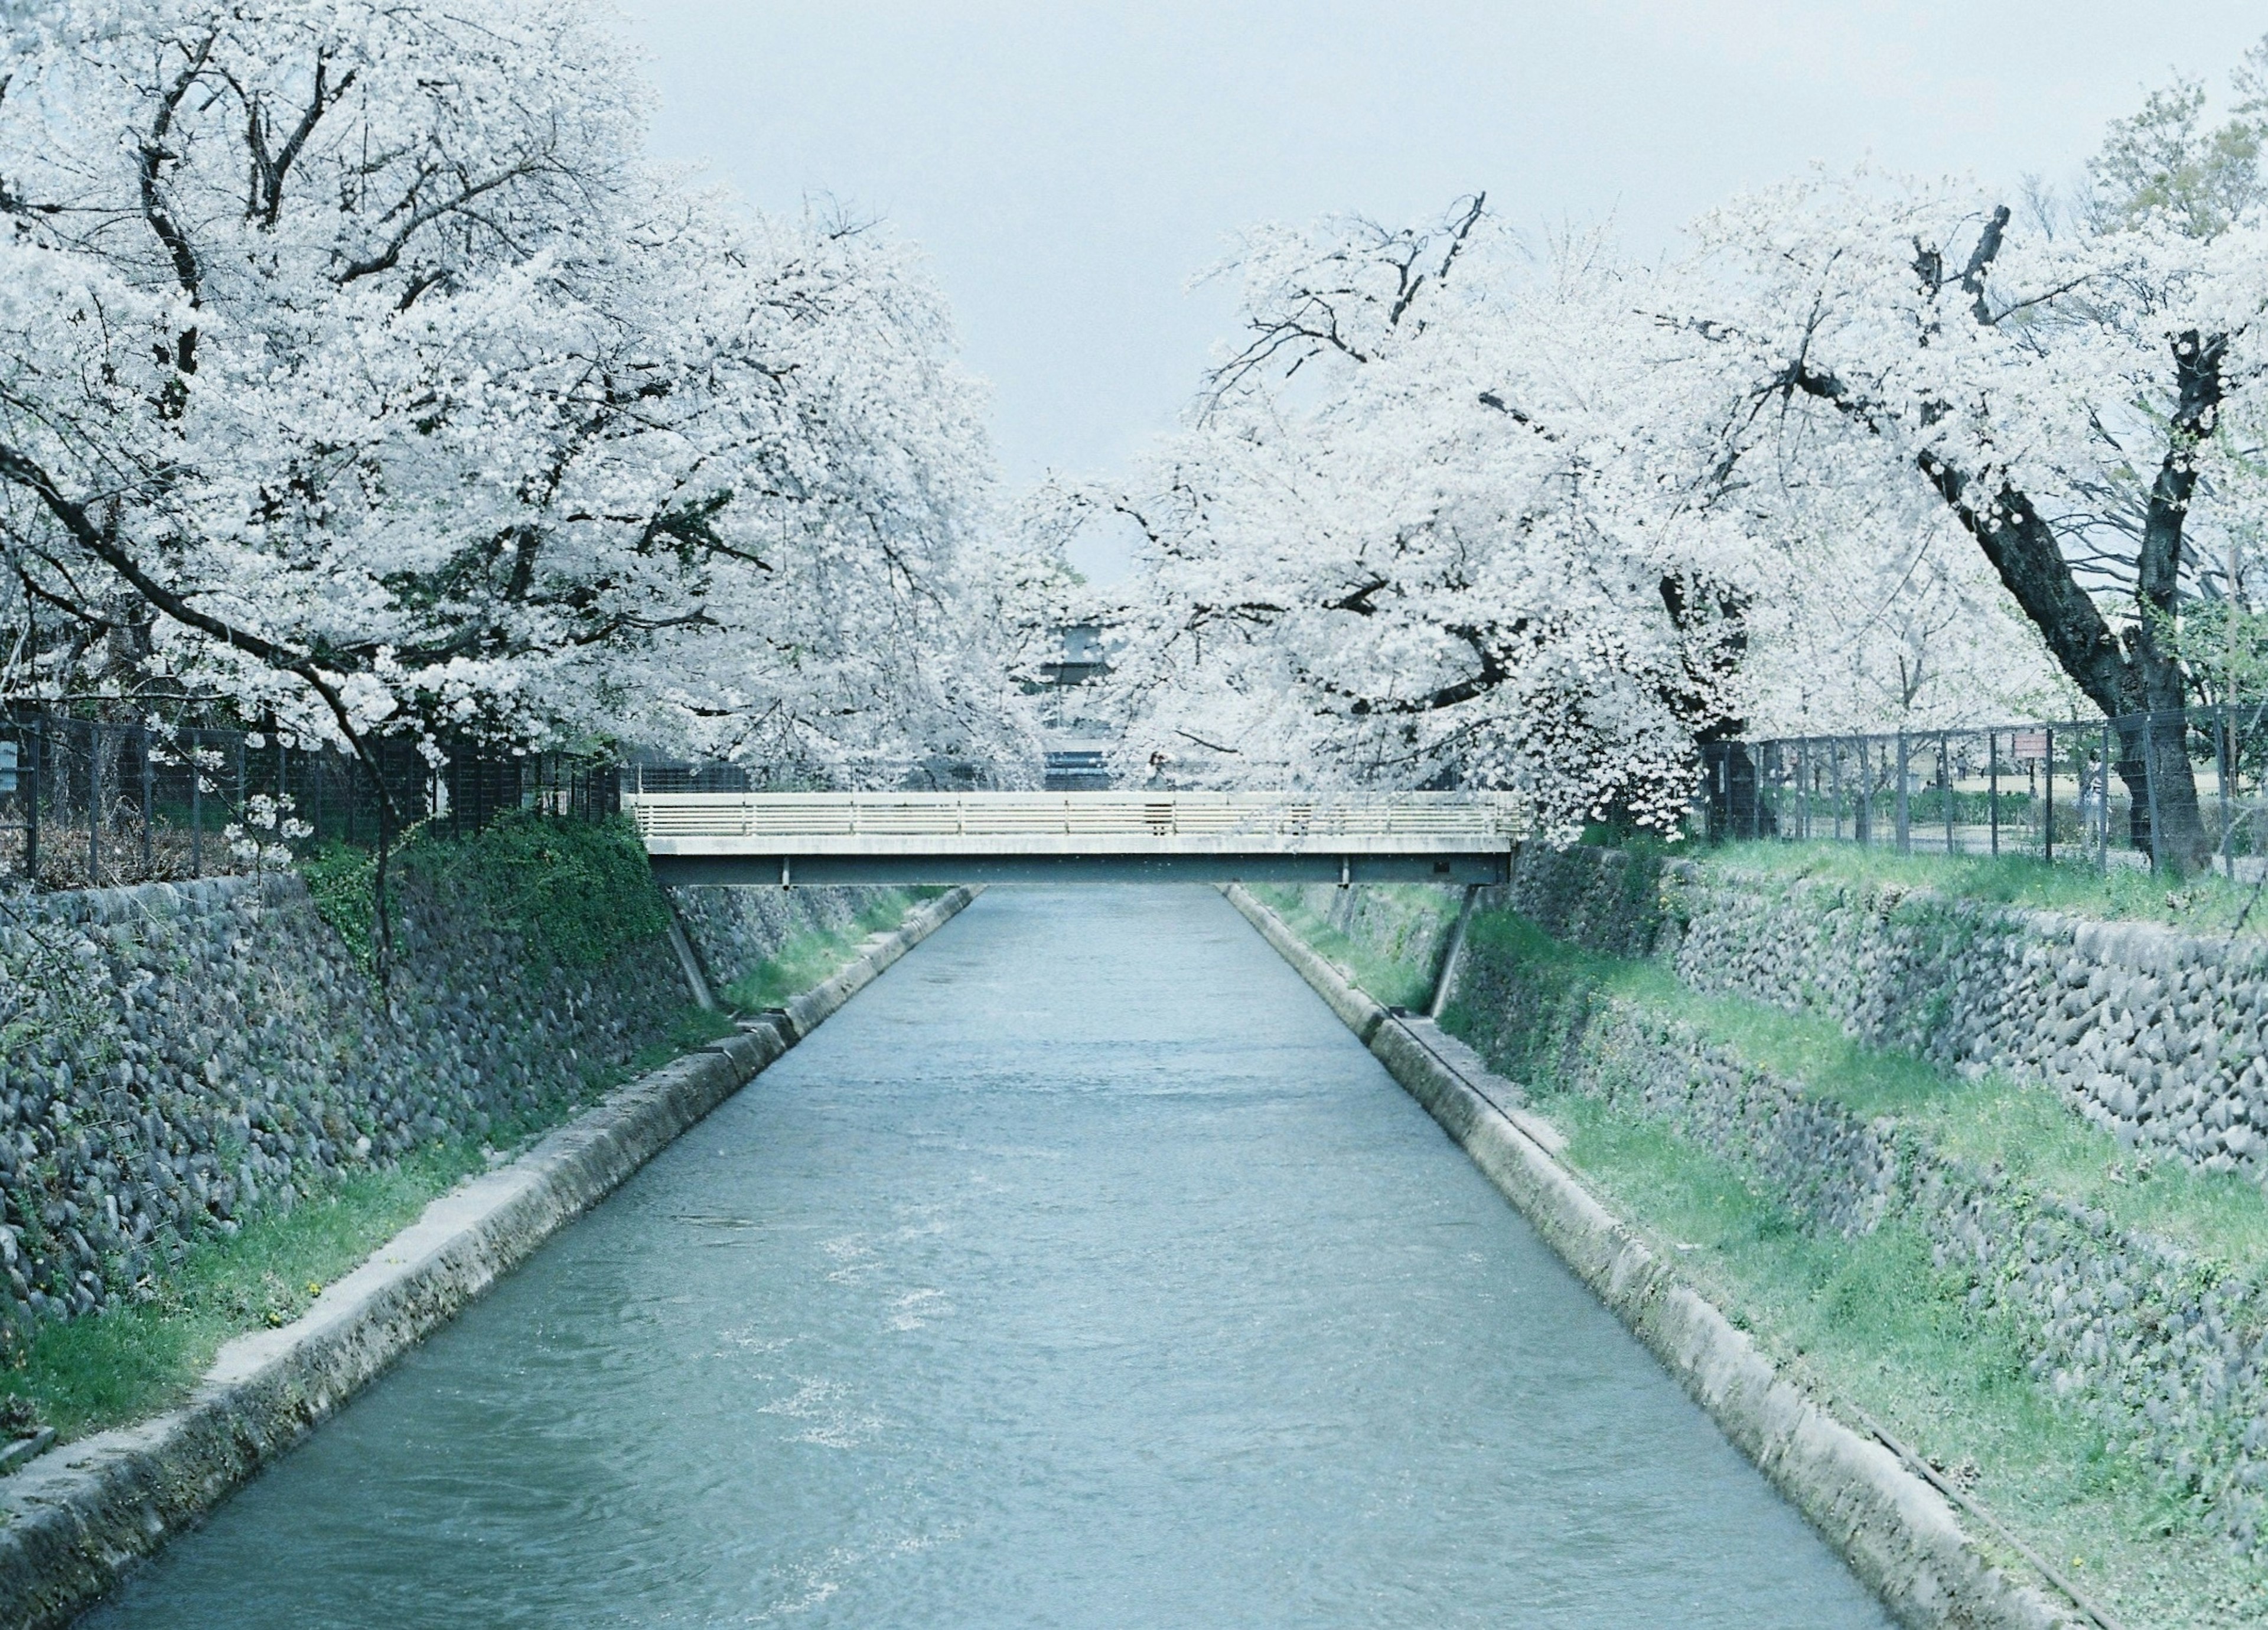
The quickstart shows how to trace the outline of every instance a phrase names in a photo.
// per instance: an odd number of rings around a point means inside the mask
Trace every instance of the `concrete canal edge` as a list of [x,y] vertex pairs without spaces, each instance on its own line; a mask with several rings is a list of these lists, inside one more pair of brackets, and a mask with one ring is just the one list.
[[1784,1376],[1754,1343],[1609,1211],[1539,1142],[1388,1012],[1299,938],[1242,886],[1228,886],[1226,896],[1307,981],[1561,1257],[1685,1388],[1729,1439],[1838,1551],[1901,1623],[1923,1630],[2048,1630],[2087,1622],[2006,1573],[1981,1553],[1943,1497],[1879,1443],[1852,1429]]
[[961,887],[914,909],[895,930],[873,937],[848,966],[755,1027],[696,1051],[622,1087],[504,1166],[458,1185],[347,1276],[324,1290],[304,1317],[280,1330],[253,1332],[228,1342],[189,1400],[178,1410],[69,1444],[0,1481],[0,1625],[44,1628],[66,1625],[112,1588],[122,1570],[188,1526],[342,1405],[405,1351],[449,1319],[777,1058],[976,896]]

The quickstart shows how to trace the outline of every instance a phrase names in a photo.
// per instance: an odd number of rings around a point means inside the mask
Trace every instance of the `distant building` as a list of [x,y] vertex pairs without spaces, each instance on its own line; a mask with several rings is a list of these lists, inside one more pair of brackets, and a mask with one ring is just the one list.
[[1100,791],[1113,785],[1105,759],[1115,737],[1106,723],[1085,716],[1083,689],[1109,672],[1105,629],[1096,623],[1066,624],[1056,631],[1057,655],[1040,665],[1041,680],[1035,689],[1041,695],[1046,757],[1044,786],[1050,791]]
[[1108,671],[1102,627],[1095,623],[1067,624],[1054,631],[1059,642],[1057,658],[1040,665],[1044,682],[1049,687],[1065,689],[1082,685]]

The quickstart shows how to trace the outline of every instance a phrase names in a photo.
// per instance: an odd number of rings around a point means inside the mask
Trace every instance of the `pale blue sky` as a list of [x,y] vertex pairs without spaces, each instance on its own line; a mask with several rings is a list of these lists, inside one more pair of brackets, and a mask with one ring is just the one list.
[[1699,210],[1819,159],[2015,180],[2029,172],[2073,177],[2104,125],[2177,69],[2213,80],[2268,25],[2268,9],[2220,0],[1668,0],[1350,3],[1226,0],[1210,4],[889,4],[885,0],[622,0],[652,60],[660,152],[702,161],[768,209],[794,209],[807,194],[830,194],[925,245],[960,319],[968,365],[993,383],[995,438],[1011,478],[1115,471],[1185,403],[1228,316],[1226,290],[1182,287],[1241,225],[1348,208],[1400,223],[1481,187],[1517,222],[1541,227],[1612,214],[1633,247],[1659,248]]

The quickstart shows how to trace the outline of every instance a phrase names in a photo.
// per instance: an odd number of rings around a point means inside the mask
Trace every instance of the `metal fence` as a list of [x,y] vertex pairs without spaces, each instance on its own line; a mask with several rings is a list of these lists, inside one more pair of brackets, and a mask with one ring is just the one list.
[[2217,869],[2250,880],[2268,867],[2268,704],[1974,728],[1714,743],[1704,749],[1705,779],[1694,821],[1709,837],[1848,842],[1904,852],[2031,856],[2051,863],[2151,867],[2173,834],[2186,828],[2186,801],[2192,797]]
[[634,795],[645,793],[745,793],[758,790],[754,778],[744,766],[714,763],[694,763],[640,759],[625,765],[622,771],[624,790]]
[[[333,839],[369,845],[379,836],[379,802],[372,773],[363,762],[334,748],[301,746],[273,732],[92,720],[41,712],[0,712],[0,883],[27,881],[42,888],[76,888],[228,874],[274,862],[277,845],[295,852]],[[434,767],[412,742],[387,741],[377,755],[401,822],[437,820],[456,834],[477,829],[506,809],[534,809],[561,816],[593,818],[620,812],[620,777],[615,766],[556,755],[497,755],[467,748]]]

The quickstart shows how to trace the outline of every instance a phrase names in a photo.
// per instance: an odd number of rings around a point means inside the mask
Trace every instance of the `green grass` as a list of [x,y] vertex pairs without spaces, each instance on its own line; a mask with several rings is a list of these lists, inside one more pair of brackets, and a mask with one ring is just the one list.
[[392,1166],[339,1173],[287,1212],[269,1211],[247,1222],[233,1237],[212,1232],[192,1242],[179,1268],[144,1285],[139,1297],[87,1318],[0,1327],[0,1396],[22,1398],[63,1442],[157,1413],[185,1400],[227,1339],[248,1331],[288,1324],[305,1311],[322,1287],[356,1266],[457,1182],[552,1129],[620,1083],[733,1029],[729,1018],[688,1007],[675,1017],[669,1032],[622,1068],[592,1067],[545,1110],[494,1127],[486,1140],[450,1140],[424,1147]]
[[2150,1233],[2184,1248],[2205,1263],[2242,1271],[2268,1265],[2268,1195],[2242,1174],[2197,1172],[2173,1157],[2138,1156],[2068,1108],[2052,1092],[1992,1071],[1970,1080],[1911,1054],[1862,1046],[1826,1019],[1786,1013],[1752,999],[1694,993],[1660,963],[1601,956],[1553,940],[1524,918],[1483,912],[1468,929],[1472,957],[1519,967],[1524,983],[1542,992],[1535,1022],[1506,1027],[1455,1000],[1443,1015],[1446,1025],[1462,1034],[1491,1038],[1507,1069],[1521,1081],[1546,1079],[1550,1014],[1593,995],[1612,996],[1677,1022],[1756,1066],[1802,1084],[1811,1096],[1840,1103],[1863,1122],[1886,1117],[1920,1133],[1939,1152],[1984,1169],[1996,1166],[2022,1187],[2102,1210],[2121,1227]]
[[346,1176],[285,1213],[269,1213],[249,1223],[232,1240],[211,1235],[193,1244],[180,1269],[147,1290],[148,1299],[68,1322],[39,1321],[12,1353],[13,1371],[0,1376],[0,1390],[27,1400],[63,1442],[155,1413],[183,1401],[225,1341],[246,1331],[288,1323],[303,1313],[322,1287],[350,1271],[460,1177],[484,1164],[477,1145],[453,1141],[423,1149],[394,1167]]
[[851,960],[868,934],[896,926],[914,906],[946,891],[942,888],[913,887],[876,890],[851,924],[841,928],[811,928],[791,937],[773,956],[728,985],[722,994],[726,1006],[743,1013],[777,1007],[831,977]]
[[1815,1234],[1751,1184],[1739,1169],[1636,1113],[1572,1093],[1539,1093],[1534,1105],[1570,1136],[1566,1161],[1693,1283],[1788,1371],[1809,1379],[1822,1395],[1858,1405],[1922,1454],[2132,1626],[2246,1626],[2268,1622],[2268,1570],[2247,1561],[2214,1533],[2208,1516],[2166,1492],[2154,1468],[2108,1451],[2101,1430],[2029,1378],[2017,1334],[1999,1317],[1969,1307],[1967,1278],[1937,1268],[1921,1234],[1896,1220],[1857,1240]]
[[[1893,850],[1846,844],[1763,841],[1693,848],[1688,855],[1705,869],[1815,879],[1851,886],[1895,885],[1908,889],[1927,889],[1949,896],[2051,911],[2093,919],[2154,921],[2203,933],[2226,933],[2234,928],[2255,898],[2254,886],[2208,873],[2173,881],[2132,867],[2114,867],[2106,874],[2088,864],[2058,862],[2052,867],[2033,857],[1900,855]],[[2268,890],[2244,924],[2247,935],[2268,934]]]
[[[1425,1010],[1432,999],[1435,971],[1430,963],[1417,964],[1395,958],[1369,943],[1352,938],[1329,924],[1307,904],[1302,890],[1293,885],[1250,885],[1249,892],[1263,903],[1314,949],[1337,966],[1357,985],[1382,1004]],[[1367,889],[1394,896],[1419,896],[1405,902],[1412,911],[1429,911],[1441,892],[1421,885],[1364,885]]]

